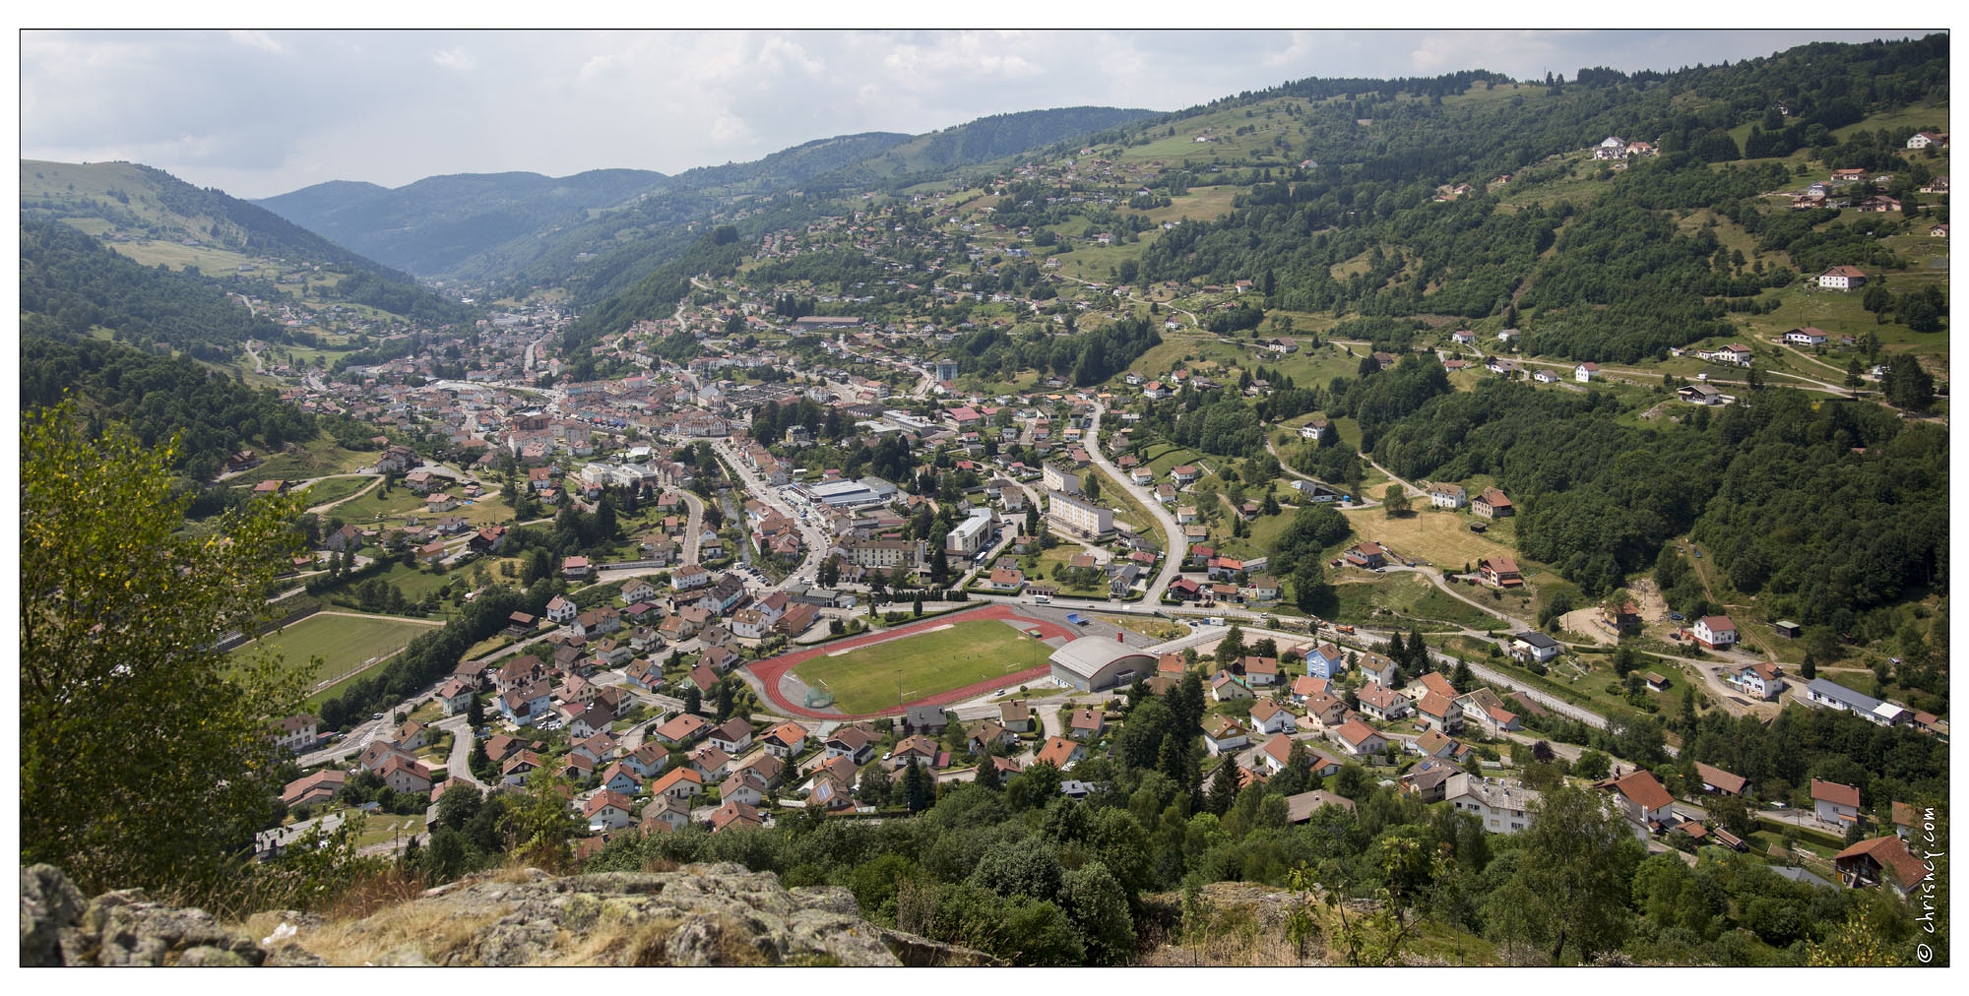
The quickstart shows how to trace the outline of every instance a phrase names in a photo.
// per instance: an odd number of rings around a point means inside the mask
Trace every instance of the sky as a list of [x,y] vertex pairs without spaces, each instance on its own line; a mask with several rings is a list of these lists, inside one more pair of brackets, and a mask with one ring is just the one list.
[[23,29],[19,36],[21,157],[68,162],[131,160],[246,198],[266,197],[330,180],[359,180],[395,187],[435,174],[521,170],[561,176],[596,168],[641,168],[676,174],[692,167],[753,160],[809,140],[870,130],[919,134],[999,113],[1085,104],[1171,111],[1305,77],[1433,75],[1478,67],[1526,79],[1593,66],[1662,70],[1762,56],[1812,40],[1854,41],[1922,34],[1917,28],[1844,30],[1147,30],[193,30]]

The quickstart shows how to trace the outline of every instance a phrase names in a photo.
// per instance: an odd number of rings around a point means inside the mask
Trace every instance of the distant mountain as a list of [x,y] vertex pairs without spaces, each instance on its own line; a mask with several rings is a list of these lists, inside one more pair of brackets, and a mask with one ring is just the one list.
[[593,303],[625,290],[701,237],[704,223],[750,216],[758,223],[796,216],[806,203],[862,188],[932,178],[946,171],[1032,152],[1076,137],[1150,117],[1156,111],[1076,107],[992,116],[922,136],[872,132],[811,141],[747,163],[695,168],[675,176],[635,170],[599,170],[557,180],[529,173],[471,174],[428,178],[395,190],[348,182],[322,184],[256,202],[306,227],[418,276],[493,281],[510,290],[530,286],[566,286],[579,303]]
[[337,275],[334,299],[373,307],[416,321],[439,323],[466,320],[468,311],[426,289],[407,273],[377,263],[267,209],[210,188],[198,188],[154,167],[125,162],[78,164],[23,160],[21,164],[21,220],[57,222],[107,242],[111,247],[147,265],[162,263],[174,269],[194,268],[207,277],[227,277],[242,285],[266,273],[265,260],[286,267],[308,267],[325,276]]
[[1150,110],[1083,106],[995,115],[919,137],[891,151],[886,158],[913,171],[978,164],[1031,152],[1070,139],[1124,125],[1160,114]]
[[659,172],[605,168],[558,179],[528,172],[433,176],[394,190],[363,182],[333,181],[253,202],[300,225],[380,261],[423,276],[443,276],[488,247],[583,220],[587,211],[611,207],[651,191],[665,176]]

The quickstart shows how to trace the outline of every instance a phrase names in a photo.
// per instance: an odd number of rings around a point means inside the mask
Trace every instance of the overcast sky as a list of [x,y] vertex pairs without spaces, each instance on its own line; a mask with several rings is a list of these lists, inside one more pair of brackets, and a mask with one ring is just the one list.
[[435,174],[524,170],[560,176],[597,168],[630,167],[677,173],[695,166],[748,161],[812,139],[866,131],[921,133],[997,113],[1083,104],[1173,110],[1309,76],[1397,77],[1483,68],[1524,79],[1588,66],[1663,70],[1766,55],[1811,40],[1856,41],[1921,34],[1920,29],[1659,31],[1323,30],[1157,30],[1125,31],[460,31],[454,30],[24,31],[19,35],[22,157],[63,161],[133,160],[241,197],[267,197],[327,180],[362,180],[393,187]]

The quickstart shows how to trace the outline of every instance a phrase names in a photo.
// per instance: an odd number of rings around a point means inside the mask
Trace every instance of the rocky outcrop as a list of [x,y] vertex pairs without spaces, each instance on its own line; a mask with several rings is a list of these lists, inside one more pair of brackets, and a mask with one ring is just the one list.
[[837,887],[785,889],[771,873],[753,873],[736,864],[708,864],[661,872],[621,872],[555,877],[539,871],[511,872],[457,882],[358,920],[336,923],[299,913],[277,914],[263,940],[225,929],[204,911],[161,907],[134,891],[111,893],[86,902],[55,869],[39,865],[22,871],[22,965],[322,965],[526,966],[530,965],[693,966],[748,965],[992,965],[990,957],[873,925],[861,918],[851,892]]
[[26,966],[73,965],[124,966],[258,966],[266,960],[266,952],[247,935],[227,928],[204,910],[173,907],[150,901],[140,889],[114,891],[84,902],[79,891],[55,867],[37,864],[22,870],[21,926],[21,965]]

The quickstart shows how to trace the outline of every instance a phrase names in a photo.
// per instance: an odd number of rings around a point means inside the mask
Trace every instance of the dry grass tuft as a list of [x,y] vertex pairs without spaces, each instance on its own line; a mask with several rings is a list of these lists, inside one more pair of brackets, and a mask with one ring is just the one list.
[[557,966],[665,967],[670,965],[666,943],[679,924],[672,919],[632,921],[599,922],[578,939],[564,933],[554,949],[561,954],[550,963]]
[[323,915],[331,921],[360,919],[386,907],[401,905],[419,897],[427,887],[423,874],[391,864],[358,878],[341,891]]
[[357,966],[380,963],[393,953],[409,948],[419,951],[434,964],[443,965],[467,961],[481,931],[508,913],[512,904],[497,904],[467,916],[448,904],[422,903],[380,910],[366,919],[336,922],[297,938],[302,947],[333,965]]

